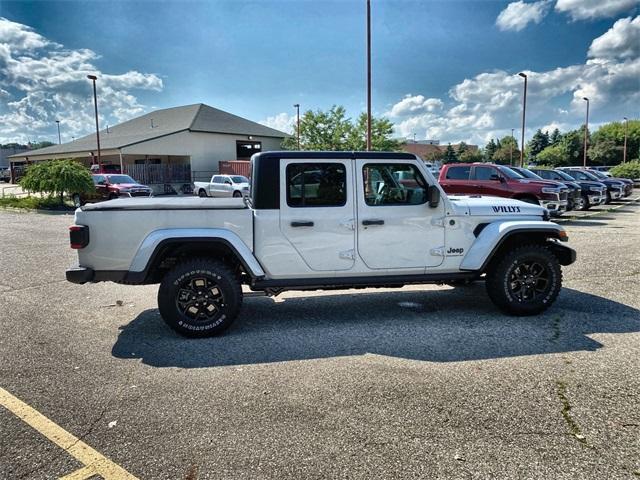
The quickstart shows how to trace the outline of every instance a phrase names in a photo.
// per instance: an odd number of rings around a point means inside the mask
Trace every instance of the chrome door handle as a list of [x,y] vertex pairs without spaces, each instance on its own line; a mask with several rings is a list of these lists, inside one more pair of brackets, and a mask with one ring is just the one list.
[[368,220],[364,220],[362,221],[362,225],[366,226],[377,225],[382,225],[384,224],[384,220],[378,219],[372,219]]

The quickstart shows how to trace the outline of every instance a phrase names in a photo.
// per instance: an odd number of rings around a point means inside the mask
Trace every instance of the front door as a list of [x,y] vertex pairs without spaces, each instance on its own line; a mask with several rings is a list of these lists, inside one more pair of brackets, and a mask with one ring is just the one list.
[[480,194],[484,195],[504,197],[509,197],[510,195],[503,177],[497,169],[491,166],[475,166],[473,169],[472,178],[478,186]]
[[411,163],[405,164],[383,160],[357,160],[358,208],[357,224],[358,232],[358,253],[365,264],[372,269],[416,269],[416,273],[421,273],[428,267],[434,267],[442,264],[443,256],[432,250],[444,247],[444,227],[432,223],[435,217],[441,219],[444,215],[444,201],[440,202],[436,208],[429,208],[428,203],[428,183],[416,165]]
[[318,160],[308,164],[301,160],[281,161],[281,181],[280,228],[282,233],[292,245],[310,269],[316,271],[327,271],[348,270],[353,267],[355,260],[355,222],[352,160]]

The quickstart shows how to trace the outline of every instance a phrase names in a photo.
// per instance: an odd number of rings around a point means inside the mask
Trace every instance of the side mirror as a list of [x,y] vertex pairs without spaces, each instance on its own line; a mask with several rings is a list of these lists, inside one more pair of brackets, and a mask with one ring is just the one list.
[[435,185],[429,185],[428,190],[428,203],[430,208],[435,208],[438,206],[440,199],[440,192],[439,188]]

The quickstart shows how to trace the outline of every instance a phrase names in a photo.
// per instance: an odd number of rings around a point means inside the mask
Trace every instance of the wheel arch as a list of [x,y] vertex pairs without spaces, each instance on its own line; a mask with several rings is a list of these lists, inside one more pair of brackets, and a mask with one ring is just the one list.
[[483,228],[461,263],[460,269],[484,272],[488,270],[495,259],[499,258],[501,253],[517,245],[528,243],[548,244],[562,265],[570,265],[575,259],[575,253],[573,249],[560,244],[556,240],[567,241],[566,233],[562,227],[551,222],[535,221],[517,221],[513,222],[498,222],[489,224]]
[[156,275],[165,268],[175,260],[183,259],[187,257],[205,257],[221,259],[230,266],[240,267],[248,275],[253,279],[263,278],[265,274],[261,266],[247,245],[232,231],[221,229],[165,229],[155,231],[149,234],[142,243],[131,263],[127,277],[127,283],[155,283],[159,280]]

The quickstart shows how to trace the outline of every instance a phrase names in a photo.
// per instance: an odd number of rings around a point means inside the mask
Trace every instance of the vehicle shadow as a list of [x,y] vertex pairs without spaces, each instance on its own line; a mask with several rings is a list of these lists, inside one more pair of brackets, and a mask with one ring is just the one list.
[[240,316],[228,331],[218,338],[190,339],[181,337],[166,326],[155,309],[146,310],[128,324],[123,326],[111,353],[118,358],[140,358],[146,364],[158,367],[197,368],[262,363],[356,355],[368,353],[424,361],[449,362],[575,351],[595,351],[603,345],[587,336],[596,333],[620,333],[640,331],[640,310],[600,297],[565,288],[557,302],[547,313],[534,317],[511,317],[498,313],[486,296],[483,284],[456,289],[421,291],[412,290],[372,293],[348,293],[290,298],[278,303],[269,298],[247,298]]

